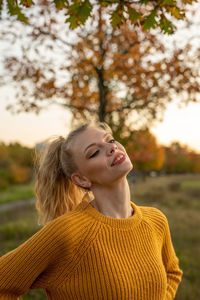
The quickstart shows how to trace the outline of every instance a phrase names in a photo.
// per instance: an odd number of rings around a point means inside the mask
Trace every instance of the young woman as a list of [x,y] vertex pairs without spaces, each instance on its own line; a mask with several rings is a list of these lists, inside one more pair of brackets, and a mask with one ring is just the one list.
[[177,288],[182,276],[170,237],[167,219],[158,209],[147,207],[136,206],[131,200],[129,187],[126,177],[132,168],[132,164],[123,146],[113,139],[111,130],[104,122],[94,126],[85,124],[69,134],[67,139],[60,137],[51,142],[41,158],[36,185],[37,206],[44,223],[47,223],[43,228],[23,244],[0,259],[0,299],[16,300],[30,289],[46,289],[47,299],[56,300],[72,300],[76,299],[91,300],[167,300],[174,299]]

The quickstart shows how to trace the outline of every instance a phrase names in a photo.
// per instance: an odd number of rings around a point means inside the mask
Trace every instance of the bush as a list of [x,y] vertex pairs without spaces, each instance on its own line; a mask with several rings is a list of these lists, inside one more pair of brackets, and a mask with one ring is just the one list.
[[19,164],[15,163],[11,165],[9,168],[9,172],[11,177],[11,182],[14,183],[20,184],[22,183],[26,183],[30,181],[31,177],[31,172],[30,168],[21,166]]

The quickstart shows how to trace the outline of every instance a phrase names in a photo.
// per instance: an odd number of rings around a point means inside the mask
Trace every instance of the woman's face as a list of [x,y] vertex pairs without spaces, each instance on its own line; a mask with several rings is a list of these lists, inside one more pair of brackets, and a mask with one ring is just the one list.
[[77,184],[86,188],[90,188],[99,185],[109,185],[113,183],[123,177],[127,175],[133,167],[124,147],[118,142],[113,139],[112,135],[108,133],[101,129],[94,127],[89,127],[84,131],[77,136],[72,143],[72,149],[74,156],[75,161],[78,168],[78,172],[72,174],[72,180]]

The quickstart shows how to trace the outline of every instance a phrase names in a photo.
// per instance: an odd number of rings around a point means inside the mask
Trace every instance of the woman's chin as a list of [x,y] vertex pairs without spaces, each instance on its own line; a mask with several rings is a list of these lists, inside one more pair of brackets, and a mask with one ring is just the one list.
[[123,168],[120,169],[120,172],[116,172],[115,174],[117,178],[118,176],[118,179],[122,178],[127,176],[133,168],[133,165],[132,164],[128,164],[125,166],[124,164]]

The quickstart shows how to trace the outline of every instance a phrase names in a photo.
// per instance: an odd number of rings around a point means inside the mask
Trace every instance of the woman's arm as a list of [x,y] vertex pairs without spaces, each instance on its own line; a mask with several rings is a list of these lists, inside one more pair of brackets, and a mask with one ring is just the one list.
[[8,253],[0,258],[0,300],[17,300],[19,296],[25,294],[39,275],[45,270],[47,269],[49,264],[53,262],[58,256],[61,249],[59,240],[61,240],[59,234],[60,226],[59,222],[55,222],[56,220],[49,223],[24,243],[14,250]]
[[182,272],[179,267],[179,262],[177,257],[175,253],[171,238],[170,232],[167,219],[165,217],[165,233],[163,246],[162,253],[163,261],[167,274],[167,285],[166,300],[171,300],[175,298],[175,295],[182,276]]

